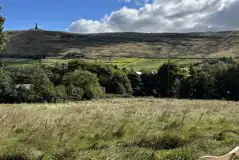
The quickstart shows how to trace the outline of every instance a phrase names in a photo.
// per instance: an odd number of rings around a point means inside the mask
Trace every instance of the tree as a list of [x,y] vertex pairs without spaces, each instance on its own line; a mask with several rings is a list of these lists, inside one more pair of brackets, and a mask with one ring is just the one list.
[[80,87],[78,87],[72,84],[68,84],[66,87],[66,91],[68,99],[73,100],[82,100],[84,94],[84,90]]
[[143,85],[142,90],[142,95],[145,96],[157,96],[158,94],[156,89],[156,85],[158,82],[158,80],[157,75],[149,72],[143,72],[143,74],[141,76]]
[[59,95],[59,90],[62,90],[62,88],[55,88],[54,84],[51,82],[46,73],[39,65],[37,65],[32,68],[31,84],[33,85],[31,88],[32,94],[30,99],[34,102],[55,102],[59,100],[59,97],[60,99],[62,95]]
[[[71,88],[74,86],[76,88],[70,92],[72,92],[72,95],[69,96],[76,96],[76,93],[81,93],[81,95],[83,91],[83,98],[85,99],[89,99],[101,97],[103,94],[102,88],[101,87],[99,83],[99,80],[96,74],[94,74],[88,71],[80,70],[76,70],[73,72],[71,72],[67,74],[63,77],[64,84]],[[69,94],[69,89],[68,92]]]
[[[200,66],[194,67],[190,67],[190,73],[188,78],[183,80],[180,87],[180,97],[183,98],[204,99],[215,99],[226,98],[227,93],[225,78],[230,76],[228,74],[227,76],[228,70],[228,64],[227,64],[223,62],[218,62],[216,63],[210,64],[206,63],[199,67]],[[232,77],[228,79],[233,79]]]
[[[4,27],[3,27],[5,20],[5,18],[0,15],[0,50],[3,49],[4,46],[7,41],[6,37],[4,31],[3,33]],[[0,9],[1,11],[1,6]]]
[[133,90],[133,95],[136,96],[142,96],[143,83],[142,82],[141,76],[134,72],[130,72],[128,75],[128,77],[131,83],[131,86]]
[[3,102],[7,102],[7,103],[11,102],[10,98],[13,90],[13,81],[9,72],[4,70],[0,70],[0,100],[1,104]]
[[218,93],[219,93],[222,98],[230,100],[239,100],[239,64],[235,64],[237,65],[230,66],[228,69],[221,72],[217,75],[216,80],[217,78],[216,84],[217,88],[216,89]]
[[68,71],[73,71],[77,69],[86,70],[92,73],[96,74],[99,79],[99,81],[100,85],[104,87],[106,92],[106,93],[119,94],[131,94],[132,92],[132,90],[130,82],[127,76],[127,73],[124,72],[120,69],[114,66],[110,65],[106,65],[102,63],[93,63],[87,62],[83,60],[78,60],[76,61],[70,61],[68,64]]
[[116,69],[116,70],[113,69],[112,71],[111,78],[109,82],[106,86],[108,87],[106,88],[108,91],[111,90],[111,93],[120,94],[131,94],[132,92],[132,88],[130,82],[130,81],[125,73],[124,73],[120,70]]
[[169,63],[165,63],[159,68],[158,73],[159,83],[157,87],[158,92],[159,92],[162,97],[171,97],[177,95],[178,89],[178,83],[182,77],[180,69],[176,64],[172,63],[168,64]]

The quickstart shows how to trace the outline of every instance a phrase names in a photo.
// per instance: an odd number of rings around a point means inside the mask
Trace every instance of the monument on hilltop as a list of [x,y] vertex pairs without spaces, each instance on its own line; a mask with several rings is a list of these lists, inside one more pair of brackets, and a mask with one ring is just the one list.
[[36,21],[35,30],[36,30],[40,29],[38,27],[38,23]]

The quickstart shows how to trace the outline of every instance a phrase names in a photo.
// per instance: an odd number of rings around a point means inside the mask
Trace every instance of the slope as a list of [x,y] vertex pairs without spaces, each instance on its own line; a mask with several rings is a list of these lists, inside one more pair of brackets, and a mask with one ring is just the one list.
[[112,33],[90,34],[76,34],[64,32],[37,30],[28,30],[24,31],[10,31],[6,32],[9,41],[4,50],[0,52],[1,57],[30,57],[41,56],[43,55],[47,57],[72,57],[76,56],[95,57],[113,56],[114,57],[143,57],[158,58],[167,56],[169,54],[176,57],[208,57],[239,56],[239,31],[212,32],[198,33],[143,33]]

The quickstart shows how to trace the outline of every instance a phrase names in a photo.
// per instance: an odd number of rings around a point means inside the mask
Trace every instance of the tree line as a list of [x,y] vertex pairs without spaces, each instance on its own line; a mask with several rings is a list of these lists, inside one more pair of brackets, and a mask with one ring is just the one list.
[[[0,69],[0,103],[27,103],[56,102],[78,100],[88,100],[98,98],[102,98],[114,96],[132,96],[139,97],[150,96],[166,98],[206,99],[214,99],[239,100],[239,64],[232,59],[228,59],[224,58],[219,60],[208,60],[202,63],[185,65],[180,65],[173,63],[166,63],[161,66],[156,73],[144,71],[140,74],[132,70],[121,69],[113,65],[109,65],[99,62],[88,62],[84,60],[74,60],[63,66],[58,64],[51,66],[36,64],[31,67],[23,68],[11,71]],[[22,84],[27,84],[31,86],[28,88]]]
[[231,58],[221,58],[217,60],[206,60],[200,63],[195,64],[183,65],[179,65],[171,63],[169,64],[165,63],[159,68],[157,74],[154,74],[145,72],[140,76],[134,73],[129,73],[128,77],[130,79],[133,90],[133,95],[138,96],[148,96],[177,98],[194,99],[216,99],[235,100],[239,100],[239,63],[235,60]]

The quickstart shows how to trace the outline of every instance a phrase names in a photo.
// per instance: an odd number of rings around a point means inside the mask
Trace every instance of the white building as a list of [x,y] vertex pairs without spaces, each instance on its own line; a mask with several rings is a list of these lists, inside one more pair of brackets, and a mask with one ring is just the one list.
[[16,88],[24,88],[28,90],[32,87],[32,84],[18,84],[17,83]]

